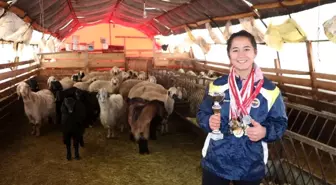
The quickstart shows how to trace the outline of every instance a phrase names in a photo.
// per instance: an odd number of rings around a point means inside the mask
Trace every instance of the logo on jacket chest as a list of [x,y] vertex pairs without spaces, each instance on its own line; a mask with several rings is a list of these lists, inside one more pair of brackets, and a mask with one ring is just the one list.
[[251,106],[251,107],[256,108],[258,108],[260,105],[260,100],[256,98],[252,101]]

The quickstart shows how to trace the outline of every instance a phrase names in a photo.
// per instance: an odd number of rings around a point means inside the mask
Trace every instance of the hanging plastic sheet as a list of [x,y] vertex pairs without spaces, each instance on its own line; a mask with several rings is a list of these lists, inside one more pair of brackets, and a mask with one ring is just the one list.
[[208,30],[209,34],[211,38],[214,42],[216,44],[222,44],[220,40],[214,31],[213,31],[211,26],[210,23],[206,23],[205,25],[207,30]]
[[253,35],[258,43],[263,43],[264,41],[264,35],[261,31],[257,26],[253,17],[249,17],[245,18],[239,19],[240,23],[244,30],[245,30],[249,32]]
[[232,34],[232,32],[231,28],[232,24],[231,21],[227,21],[226,26],[225,24],[225,29],[223,33],[224,40],[227,41]]
[[293,43],[304,41],[306,40],[306,35],[305,33],[299,25],[291,18],[288,18],[283,24],[277,25],[272,25],[272,23],[269,25],[265,35],[265,41],[268,46],[273,48],[277,50],[277,51],[281,50],[284,42]]
[[323,25],[325,34],[329,40],[335,43],[336,43],[336,16],[335,16],[330,19],[324,22]]

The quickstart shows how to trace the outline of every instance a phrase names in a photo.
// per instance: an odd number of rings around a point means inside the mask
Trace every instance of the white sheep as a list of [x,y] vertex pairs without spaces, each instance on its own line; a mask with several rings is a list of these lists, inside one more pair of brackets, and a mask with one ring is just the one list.
[[110,74],[115,76],[119,74],[121,71],[121,69],[119,67],[115,66],[110,70]]
[[198,76],[195,74],[196,73],[190,70],[186,73],[187,75]]
[[185,73],[184,69],[180,68],[178,71],[178,73]]
[[[65,77],[59,81],[61,83],[63,90],[69,89],[69,88],[73,87],[74,83],[74,81],[72,81],[70,77]],[[54,76],[50,76],[47,81],[47,82],[49,89],[52,81],[57,81],[57,80]]]
[[108,91],[104,88],[103,88],[98,91],[97,98],[99,103],[100,109],[100,119],[101,123],[106,130],[107,128],[107,138],[114,137],[115,137],[115,129],[117,125],[118,127],[117,123],[119,123],[121,127],[121,130],[123,130],[123,127],[126,123],[126,105],[124,102],[123,97],[119,94],[112,94],[109,98]]
[[153,83],[157,83],[157,80],[155,76],[150,75],[149,74],[148,81]]
[[100,89],[104,88],[106,89],[108,93],[112,94],[117,92],[119,87],[119,79],[117,77],[113,77],[110,81],[98,80],[95,81],[90,84],[88,90],[90,92],[98,92]]
[[55,124],[56,118],[56,109],[55,100],[54,96],[50,90],[46,89],[35,92],[31,91],[31,90],[28,84],[24,82],[20,82],[17,87],[17,93],[19,97],[22,97],[24,103],[24,107],[25,113],[28,118],[30,123],[32,123],[32,130],[31,134],[34,135],[39,136],[40,134],[40,128],[42,124],[43,121],[48,121],[48,118],[51,117]]
[[95,77],[92,78],[87,81],[83,82],[78,82],[73,85],[75,87],[82,90],[88,91],[89,87],[89,85],[93,82],[97,80]]
[[139,73],[138,77],[136,78],[139,80],[146,80],[146,74],[142,73]]

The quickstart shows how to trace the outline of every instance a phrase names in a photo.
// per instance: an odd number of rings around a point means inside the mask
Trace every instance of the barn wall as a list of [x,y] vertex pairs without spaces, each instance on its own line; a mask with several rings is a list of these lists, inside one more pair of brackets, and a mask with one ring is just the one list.
[[[139,54],[133,50],[142,50],[146,56],[152,56],[153,43],[151,39],[141,32],[133,28],[126,27],[116,24],[111,24],[111,43],[109,37],[109,24],[101,24],[89,27],[85,27],[75,32],[73,35],[79,35],[79,42],[89,43],[94,42],[95,49],[102,49],[102,45],[100,42],[100,38],[102,37],[106,38],[107,42],[113,45],[125,45],[125,49],[129,55]],[[65,43],[72,43],[72,34],[65,41]],[[135,38],[115,38],[121,36],[133,37]]]

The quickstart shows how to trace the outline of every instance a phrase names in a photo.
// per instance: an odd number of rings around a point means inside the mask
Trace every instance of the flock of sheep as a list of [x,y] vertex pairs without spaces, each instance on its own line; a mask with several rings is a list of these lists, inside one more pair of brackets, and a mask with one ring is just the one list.
[[[149,97],[140,97],[147,94],[143,91],[137,93],[140,95],[133,94],[133,98],[130,102],[128,95],[132,88],[137,86],[142,87],[152,87],[152,91],[162,90],[162,86],[156,84],[156,78],[145,73],[131,70],[126,72],[122,71],[119,68],[115,67],[107,72],[92,72],[86,75],[81,72],[70,77],[66,77],[58,81],[54,76],[49,77],[47,83],[49,88],[40,90],[39,89],[36,81],[32,79],[27,82],[18,83],[17,90],[18,97],[23,99],[25,112],[32,126],[32,135],[40,136],[40,128],[43,122],[52,121],[62,125],[63,141],[67,148],[67,159],[71,160],[71,140],[72,138],[75,150],[75,158],[79,159],[78,145],[84,146],[83,135],[86,128],[91,125],[99,119],[101,123],[107,130],[107,138],[114,137],[115,133],[116,127],[120,127],[121,131],[126,127],[130,126],[133,137],[138,142],[143,144],[142,140],[147,140],[148,137],[155,138],[156,123],[151,124],[154,117],[160,117],[165,119],[159,121],[163,123],[161,131],[167,131],[167,118],[171,114],[174,103],[167,104],[167,99],[173,99],[175,93],[174,89],[161,91],[162,94],[156,94],[157,99],[151,99],[154,92],[148,92]],[[148,148],[147,144],[139,146],[140,153],[148,153]],[[159,108],[149,112],[142,111],[142,109],[147,110],[147,107],[153,107],[153,105]],[[137,111],[126,111],[132,106],[137,108]],[[149,129],[151,129],[151,136],[149,136]],[[164,115],[162,112],[170,112]],[[157,104],[154,100],[159,100]],[[146,120],[145,123],[141,119]]]
[[[118,128],[122,133],[125,128],[131,132],[131,139],[136,141],[139,146],[139,153],[143,154],[149,153],[148,146],[148,139],[156,139],[156,131],[161,125],[161,133],[168,132],[168,118],[173,111],[175,101],[183,98],[181,88],[177,87],[172,87],[168,89],[156,83],[156,78],[142,71],[138,72],[133,70],[123,71],[117,67],[113,67],[110,71],[98,72],[92,72],[88,74],[84,74],[83,72],[58,80],[54,76],[50,76],[47,81],[48,89],[44,89],[40,90],[35,79],[31,79],[26,82],[19,83],[17,87],[18,98],[22,98],[26,115],[32,125],[32,135],[40,136],[40,129],[44,122],[51,122],[62,125],[63,141],[66,146],[68,160],[72,159],[71,148],[71,140],[75,150],[75,158],[80,160],[79,151],[79,146],[84,146],[83,134],[87,128],[92,126],[98,119],[107,131],[106,138],[113,138]],[[182,68],[178,72],[182,73]]]

